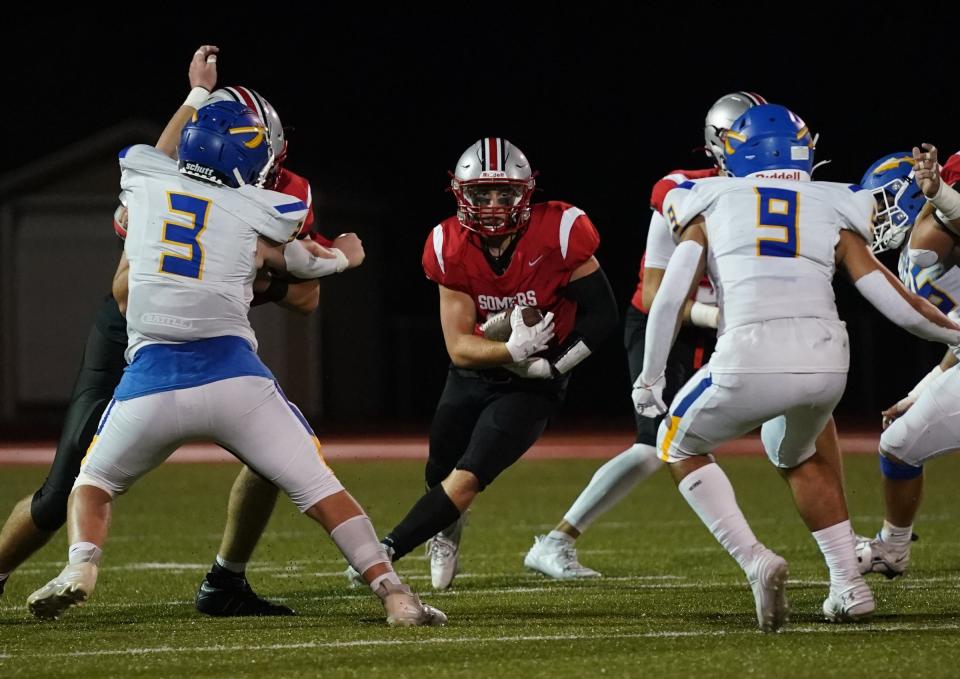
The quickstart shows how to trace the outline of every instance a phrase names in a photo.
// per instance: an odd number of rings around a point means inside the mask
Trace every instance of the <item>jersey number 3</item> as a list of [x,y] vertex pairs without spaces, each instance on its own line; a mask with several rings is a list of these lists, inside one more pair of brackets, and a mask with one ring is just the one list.
[[165,251],[161,254],[160,271],[166,273],[194,279],[202,279],[204,251],[199,239],[205,227],[211,201],[187,194],[177,193],[167,193],[169,209],[171,213],[184,216],[184,222],[164,221],[162,242],[188,248],[189,254],[184,255],[177,252]]
[[784,189],[765,187],[755,187],[758,199],[757,227],[764,229],[783,229],[782,237],[757,237],[757,256],[789,257],[798,257],[799,241],[798,223],[799,203],[799,196],[797,192]]

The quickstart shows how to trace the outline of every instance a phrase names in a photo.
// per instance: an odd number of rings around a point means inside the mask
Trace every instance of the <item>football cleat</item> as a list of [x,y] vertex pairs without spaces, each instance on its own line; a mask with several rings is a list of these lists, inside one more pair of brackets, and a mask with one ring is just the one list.
[[597,578],[602,577],[601,573],[584,566],[578,561],[576,549],[573,543],[563,540],[552,539],[548,536],[535,536],[533,545],[527,553],[524,559],[524,566],[528,569],[539,572],[549,577],[561,580]]
[[30,595],[27,600],[28,608],[35,617],[46,620],[56,620],[70,607],[82,605],[94,591],[98,572],[97,566],[89,561],[77,564],[68,564],[57,577]]
[[827,620],[838,623],[847,622],[855,622],[871,616],[875,611],[875,602],[871,591],[865,580],[861,577],[849,585],[845,590],[837,592],[831,589],[830,593],[823,603],[823,612]]
[[287,606],[271,602],[258,596],[251,588],[244,575],[234,573],[215,565],[213,569],[206,575],[197,592],[194,605],[198,611],[206,615],[221,617],[246,616],[289,616],[296,615],[295,611]]
[[437,590],[444,590],[449,588],[459,571],[459,551],[463,528],[466,521],[466,513],[455,522],[426,543],[426,551],[430,561],[431,579],[432,587]]
[[872,539],[862,536],[857,536],[855,550],[858,562],[858,569],[861,574],[874,573],[880,573],[891,579],[904,574],[910,562],[910,543],[903,546],[895,546],[888,542],[883,541],[878,533],[876,537]]
[[784,626],[789,618],[789,607],[786,595],[786,585],[789,572],[787,561],[772,551],[760,545],[747,574],[755,599],[757,620],[760,630],[764,632],[776,632]]
[[386,621],[389,626],[438,626],[447,624],[447,616],[440,610],[422,603],[417,595],[413,593],[407,585],[383,582],[376,593],[380,597],[387,615]]

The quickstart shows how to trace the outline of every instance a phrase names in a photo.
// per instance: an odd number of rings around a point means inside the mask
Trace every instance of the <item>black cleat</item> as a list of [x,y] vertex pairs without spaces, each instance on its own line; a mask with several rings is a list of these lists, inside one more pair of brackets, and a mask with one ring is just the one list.
[[227,617],[232,616],[289,616],[296,615],[295,611],[287,606],[271,602],[258,596],[251,588],[244,575],[232,573],[216,565],[205,577],[196,595],[195,606],[198,611],[206,615]]

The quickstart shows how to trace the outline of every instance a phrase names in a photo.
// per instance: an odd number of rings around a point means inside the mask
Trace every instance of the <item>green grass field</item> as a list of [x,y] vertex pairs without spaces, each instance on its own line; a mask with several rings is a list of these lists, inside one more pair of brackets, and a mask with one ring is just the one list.
[[[761,458],[734,457],[722,460],[759,538],[790,560],[792,621],[783,633],[768,636],[757,632],[752,597],[743,575],[690,511],[663,472],[642,486],[580,540],[581,561],[604,572],[603,580],[561,584],[524,571],[521,561],[535,534],[549,530],[600,463],[594,460],[521,462],[482,495],[471,514],[463,543],[461,573],[450,592],[430,594],[427,562],[420,551],[399,563],[399,570],[426,599],[449,613],[450,625],[439,629],[388,629],[379,604],[369,592],[346,589],[340,556],[321,530],[282,500],[248,574],[256,590],[297,608],[298,618],[209,619],[193,611],[192,597],[218,546],[226,497],[237,468],[229,465],[170,465],[154,472],[118,502],[97,590],[90,602],[53,623],[35,621],[24,607],[25,596],[57,573],[66,557],[64,533],[17,572],[0,598],[0,676],[354,676],[358,677],[537,676],[824,676],[960,676],[960,509],[956,500],[960,457],[929,464],[927,493],[910,575],[897,581],[872,579],[879,612],[873,622],[850,626],[827,625],[818,614],[827,589],[825,566],[774,469]],[[391,528],[420,493],[422,464],[418,462],[393,461],[377,463],[338,462],[337,475],[368,509],[379,533]],[[873,456],[852,456],[847,460],[848,492],[856,528],[872,532],[880,526],[881,510],[877,465]],[[0,512],[4,518],[15,500],[34,489],[46,471],[37,467],[8,467],[1,469]]]

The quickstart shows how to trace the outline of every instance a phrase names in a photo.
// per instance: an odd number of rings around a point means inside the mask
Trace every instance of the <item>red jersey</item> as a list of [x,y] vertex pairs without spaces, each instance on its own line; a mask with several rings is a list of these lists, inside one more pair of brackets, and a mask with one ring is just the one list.
[[[674,188],[686,181],[718,176],[720,170],[716,167],[698,170],[674,170],[656,182],[651,190],[650,203],[651,208],[657,212],[662,213],[662,204],[667,194]],[[643,302],[643,282],[642,284],[644,261],[642,256],[639,267],[637,287],[631,300],[631,304],[637,309],[646,312]]]
[[960,182],[960,151],[950,156],[943,165],[941,172],[941,177],[948,185],[952,186],[959,182]]
[[574,270],[591,258],[599,244],[599,236],[589,217],[580,209],[563,202],[551,201],[532,206],[529,224],[518,240],[508,266],[502,275],[496,275],[482,250],[478,235],[461,226],[456,216],[449,217],[434,228],[425,243],[422,262],[427,278],[445,287],[468,294],[474,301],[478,328],[488,317],[515,304],[537,307],[544,313],[553,311],[556,333],[550,347],[561,345],[575,326],[576,303],[564,296],[564,291]]

